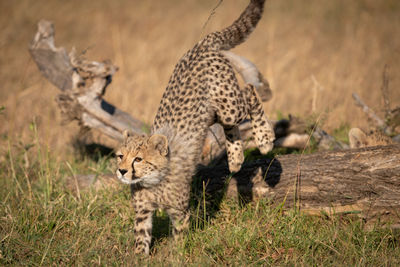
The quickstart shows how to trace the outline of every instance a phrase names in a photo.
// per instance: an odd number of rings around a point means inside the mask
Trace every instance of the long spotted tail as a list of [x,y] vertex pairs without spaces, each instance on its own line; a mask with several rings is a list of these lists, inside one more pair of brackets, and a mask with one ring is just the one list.
[[249,4],[237,20],[235,20],[233,24],[223,30],[212,33],[207,36],[204,41],[210,45],[216,50],[229,50],[245,41],[246,39],[255,28],[262,15],[265,0],[251,0]]

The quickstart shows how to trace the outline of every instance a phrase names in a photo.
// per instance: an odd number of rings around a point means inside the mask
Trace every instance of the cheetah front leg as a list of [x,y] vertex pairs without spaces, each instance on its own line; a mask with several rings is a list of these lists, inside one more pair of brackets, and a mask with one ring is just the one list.
[[134,230],[135,240],[135,248],[134,252],[137,254],[149,254],[151,240],[152,226],[152,220],[153,210],[148,208],[144,206],[136,206],[135,209]]
[[242,142],[239,129],[237,125],[233,127],[229,128],[224,128],[224,129],[226,140],[225,144],[227,153],[228,163],[229,168],[230,172],[237,172],[239,171],[244,160],[244,156],[243,151]]
[[252,132],[255,139],[257,145],[261,153],[265,154],[272,150],[275,137],[274,131],[272,126],[266,117],[261,103],[257,95],[255,86],[251,84],[246,84],[245,90],[248,94],[248,114],[250,115],[252,126]]

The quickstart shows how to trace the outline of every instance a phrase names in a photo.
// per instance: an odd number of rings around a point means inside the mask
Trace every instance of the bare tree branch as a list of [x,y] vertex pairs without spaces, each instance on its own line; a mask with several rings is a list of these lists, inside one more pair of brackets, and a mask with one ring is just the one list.
[[77,56],[73,50],[68,56],[65,49],[55,47],[54,40],[54,27],[52,23],[48,21],[42,20],[38,24],[38,31],[30,45],[29,50],[39,69],[46,78],[62,91],[58,97],[57,101],[64,115],[70,120],[78,120],[81,126],[97,129],[114,139],[122,140],[122,130],[129,129],[134,132],[142,133],[143,123],[133,118],[128,114],[120,110],[103,99],[107,85],[111,82],[112,76],[118,69],[109,62],[98,62],[85,60],[82,56]]
[[384,121],[370,108],[363,102],[357,93],[353,92],[352,96],[354,100],[356,105],[362,108],[362,109],[366,114],[378,127],[383,129],[383,128],[387,127]]
[[385,117],[389,117],[391,114],[390,102],[389,95],[389,80],[387,72],[388,72],[388,65],[385,65],[384,68],[382,75],[382,84],[381,89],[382,95],[384,102]]

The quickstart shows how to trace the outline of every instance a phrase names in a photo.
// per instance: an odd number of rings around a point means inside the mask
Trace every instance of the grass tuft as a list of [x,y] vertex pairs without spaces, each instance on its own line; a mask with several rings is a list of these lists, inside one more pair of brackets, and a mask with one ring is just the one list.
[[8,151],[1,157],[0,166],[0,265],[27,265],[131,265],[135,264],[158,265],[277,265],[382,265],[395,266],[400,264],[400,238],[388,228],[381,228],[378,223],[368,230],[361,220],[344,217],[308,216],[300,213],[294,209],[284,210],[281,205],[271,204],[267,199],[254,203],[240,205],[235,201],[221,197],[218,206],[210,205],[204,191],[195,192],[191,205],[193,216],[190,230],[183,240],[175,241],[169,237],[171,231],[169,219],[164,212],[156,212],[154,219],[154,237],[151,255],[147,258],[133,255],[133,220],[134,216],[130,203],[130,193],[128,188],[122,185],[116,189],[92,190],[81,191],[79,197],[65,187],[65,180],[71,173],[100,172],[112,171],[113,164],[107,156],[96,161],[90,157],[79,160],[57,161],[48,150],[36,142],[28,146],[20,144],[14,145],[10,140]]

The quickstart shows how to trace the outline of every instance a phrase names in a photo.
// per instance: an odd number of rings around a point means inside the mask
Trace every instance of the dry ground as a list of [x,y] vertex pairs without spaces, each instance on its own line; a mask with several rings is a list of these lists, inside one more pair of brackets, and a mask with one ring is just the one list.
[[[37,122],[40,140],[57,151],[65,151],[73,136],[79,132],[75,124],[61,125],[62,120],[54,99],[58,91],[40,75],[27,50],[28,45],[36,30],[36,23],[43,18],[54,21],[56,29],[56,44],[70,49],[74,46],[80,51],[88,49],[89,58],[97,60],[109,59],[120,67],[106,95],[106,99],[150,125],[164,89],[175,64],[182,54],[207,33],[229,25],[240,13],[247,4],[244,0],[224,0],[204,28],[208,17],[218,0],[201,0],[105,1],[76,1],[0,0],[0,106],[6,107],[1,116],[0,133],[7,139],[19,140],[32,137],[28,125],[33,121]],[[239,54],[245,56],[254,62],[269,80],[274,91],[273,100],[264,106],[271,119],[276,117],[278,113],[299,115],[324,114],[324,128],[330,131],[345,123],[355,126],[366,126],[364,114],[352,104],[351,93],[358,92],[368,105],[379,110],[382,102],[380,92],[382,70],[386,63],[389,67],[392,104],[400,105],[400,2],[396,0],[377,1],[373,0],[269,0],[266,5],[264,16],[256,30],[246,43],[234,50]],[[315,111],[311,103],[317,91]],[[316,91],[313,76],[320,86]]]

